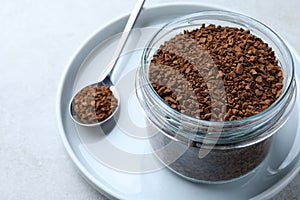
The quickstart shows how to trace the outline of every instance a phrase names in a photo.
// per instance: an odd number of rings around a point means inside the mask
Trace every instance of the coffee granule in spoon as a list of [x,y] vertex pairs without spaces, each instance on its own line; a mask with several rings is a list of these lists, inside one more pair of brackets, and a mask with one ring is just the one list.
[[75,115],[79,121],[85,124],[91,124],[103,121],[109,117],[113,113],[117,106],[117,100],[114,96],[108,85],[101,86],[97,85],[92,85],[82,89],[75,97],[72,103],[72,109]]

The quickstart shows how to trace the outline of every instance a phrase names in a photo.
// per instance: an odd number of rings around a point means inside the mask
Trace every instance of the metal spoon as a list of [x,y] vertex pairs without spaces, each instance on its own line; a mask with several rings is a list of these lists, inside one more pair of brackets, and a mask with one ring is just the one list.
[[[71,117],[74,122],[80,125],[85,126],[90,126],[88,127],[96,126],[100,125],[106,122],[113,117],[115,113],[116,113],[120,106],[120,98],[119,93],[111,80],[111,75],[112,75],[116,65],[118,61],[118,59],[125,45],[131,30],[138,16],[145,1],[146,0],[137,0],[137,1],[133,10],[129,18],[122,34],[120,40],[114,53],[112,58],[112,62],[111,63],[107,69],[104,74],[108,75],[102,80],[97,83],[94,83],[84,87],[78,92],[73,97],[70,102],[69,107],[69,112]],[[77,94],[79,93],[86,88],[92,86],[97,86],[95,85],[101,86],[108,85],[113,94],[113,95],[117,100],[117,106],[114,110],[110,115],[110,116],[102,121],[99,121],[91,123],[85,123],[81,121],[77,118],[76,114],[73,109],[74,104],[74,100]]]

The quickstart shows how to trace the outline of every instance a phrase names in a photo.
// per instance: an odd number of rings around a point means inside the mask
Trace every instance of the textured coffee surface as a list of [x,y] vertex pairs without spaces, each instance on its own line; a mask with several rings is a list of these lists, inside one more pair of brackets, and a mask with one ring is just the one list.
[[113,112],[117,106],[117,100],[114,96],[108,85],[103,86],[94,85],[83,88],[76,96],[73,101],[72,106],[73,111],[79,121],[86,124],[90,124],[100,122],[108,118]]
[[199,28],[191,31],[186,30],[167,41],[159,48],[151,60],[149,72],[149,79],[153,87],[160,97],[169,105],[173,108],[187,115],[204,120],[225,120],[229,121],[236,120],[251,116],[260,113],[271,105],[281,94],[283,86],[283,76],[282,71],[274,52],[270,46],[261,39],[251,34],[249,30],[245,30],[241,28],[225,27],[211,25],[207,26],[203,25]]

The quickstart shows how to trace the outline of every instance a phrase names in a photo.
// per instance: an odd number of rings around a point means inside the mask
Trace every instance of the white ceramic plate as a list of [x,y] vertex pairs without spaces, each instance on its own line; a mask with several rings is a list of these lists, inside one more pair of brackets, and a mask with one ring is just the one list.
[[[189,5],[175,4],[144,9],[137,22],[122,56],[119,61],[120,73],[115,76],[119,81],[117,86],[122,100],[118,125],[113,128],[108,135],[101,134],[100,128],[85,128],[75,125],[68,114],[68,107],[70,99],[78,89],[90,83],[97,81],[108,64],[118,40],[118,33],[123,29],[128,16],[123,17],[109,24],[101,29],[84,44],[72,60],[62,79],[59,90],[57,111],[60,130],[64,144],[71,158],[89,183],[102,193],[111,198],[126,199],[226,199],[234,200],[249,199],[264,199],[271,198],[289,183],[297,174],[300,168],[300,158],[299,149],[300,143],[299,116],[299,108],[297,104],[288,121],[276,135],[269,155],[263,163],[252,175],[240,180],[231,183],[216,185],[196,184],[185,180],[174,174],[154,161],[150,168],[145,167],[145,162],[141,160],[137,165],[129,160],[124,159],[123,153],[142,156],[152,152],[147,140],[143,112],[139,106],[134,92],[135,80],[135,70],[139,65],[143,47],[146,43],[162,25],[176,17],[211,8],[203,5]],[[296,79],[299,84],[300,77],[300,58],[293,52],[296,71]],[[136,173],[140,170],[145,173]],[[300,99],[299,94],[296,101]]]

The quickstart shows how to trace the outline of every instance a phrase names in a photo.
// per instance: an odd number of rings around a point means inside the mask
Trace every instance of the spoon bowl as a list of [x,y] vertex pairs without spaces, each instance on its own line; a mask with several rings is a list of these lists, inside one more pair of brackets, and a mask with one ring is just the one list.
[[110,89],[114,97],[117,101],[117,105],[115,109],[113,109],[112,113],[105,119],[104,120],[93,123],[84,123],[79,119],[74,110],[74,101],[75,97],[79,92],[88,87],[95,87],[96,85],[100,86],[104,86],[107,85],[103,80],[102,82],[94,83],[84,87],[77,93],[72,97],[72,101],[70,101],[69,110],[69,112],[71,119],[79,125],[89,127],[99,126],[105,123],[106,123],[116,116],[116,114],[119,110],[120,106],[120,95],[116,86],[112,85],[110,85],[109,89]]

